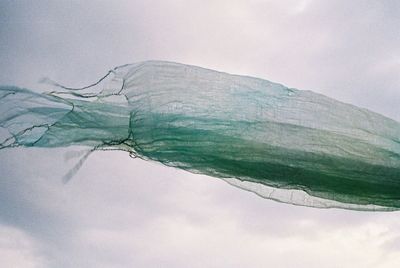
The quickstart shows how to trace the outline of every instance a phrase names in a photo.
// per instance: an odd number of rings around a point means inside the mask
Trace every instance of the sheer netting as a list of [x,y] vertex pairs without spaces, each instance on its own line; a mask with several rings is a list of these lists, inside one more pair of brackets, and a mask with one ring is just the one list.
[[397,210],[400,206],[400,123],[370,111],[337,101],[317,93],[288,88],[282,85],[261,79],[224,73],[193,66],[161,61],[149,61],[117,67],[109,72],[95,84],[81,88],[68,88],[47,80],[54,88],[54,92],[36,93],[31,90],[7,86],[0,87],[0,120],[1,148],[20,146],[33,147],[61,147],[73,145],[83,145],[89,148],[75,169],[66,176],[67,180],[72,176],[90,153],[96,150],[123,150],[129,152],[133,157],[160,162],[165,165],[224,179],[235,186],[254,192],[263,197],[283,202],[314,207],[336,207],[360,210]]

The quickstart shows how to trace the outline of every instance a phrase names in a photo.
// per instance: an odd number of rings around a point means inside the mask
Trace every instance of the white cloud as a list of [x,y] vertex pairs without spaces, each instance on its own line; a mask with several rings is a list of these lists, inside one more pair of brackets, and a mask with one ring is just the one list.
[[14,268],[23,267],[31,268],[38,267],[45,267],[47,264],[43,255],[41,257],[40,248],[37,242],[24,232],[16,228],[10,226],[0,225],[0,255],[1,265],[4,267],[16,267]]

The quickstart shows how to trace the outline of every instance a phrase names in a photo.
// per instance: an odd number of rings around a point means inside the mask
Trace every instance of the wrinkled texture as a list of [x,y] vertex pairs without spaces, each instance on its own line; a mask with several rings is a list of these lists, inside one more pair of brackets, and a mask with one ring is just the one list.
[[149,61],[117,67],[93,85],[79,89],[72,89],[53,83],[58,90],[46,93],[36,93],[30,90],[7,86],[0,87],[0,122],[2,142],[0,148],[20,146],[33,147],[60,147],[74,145],[83,145],[91,148],[81,159],[74,170],[65,176],[68,181],[93,150],[123,150],[129,152],[131,156],[159,162],[169,166],[224,179],[229,183],[267,198],[298,205],[317,207],[336,207],[360,210],[397,210],[400,206],[400,123],[375,113],[308,91],[298,90],[257,78],[228,74],[198,67],[169,62]]

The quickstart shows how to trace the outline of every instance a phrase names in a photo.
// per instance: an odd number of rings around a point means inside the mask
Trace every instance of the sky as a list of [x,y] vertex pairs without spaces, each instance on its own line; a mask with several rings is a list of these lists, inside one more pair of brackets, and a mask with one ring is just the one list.
[[[71,147],[54,149],[8,149],[0,151],[0,261],[5,267],[312,267],[396,267],[400,262],[400,212],[380,213],[302,207],[278,203],[234,187],[219,179],[189,173],[150,162],[131,158],[124,152],[97,152],[91,155],[77,174],[68,184],[62,184],[62,178],[76,162],[76,158],[67,157],[85,148]],[[314,91],[382,114],[400,121],[400,35],[400,1],[263,1],[259,0],[217,1],[182,1],[176,0],[152,1],[42,1],[0,0],[0,84],[14,85],[40,90],[43,85],[37,82],[45,76],[71,87],[90,84],[118,65],[146,60],[166,60],[190,64],[232,73],[260,77],[295,88]]]

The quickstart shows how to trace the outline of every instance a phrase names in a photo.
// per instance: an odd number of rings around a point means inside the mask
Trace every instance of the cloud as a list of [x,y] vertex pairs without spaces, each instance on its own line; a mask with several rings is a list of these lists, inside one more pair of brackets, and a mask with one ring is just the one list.
[[29,268],[40,267],[45,267],[47,264],[44,257],[40,254],[40,247],[37,242],[32,239],[29,235],[18,229],[10,226],[0,225],[0,258],[2,261],[2,265],[6,267],[25,267]]

